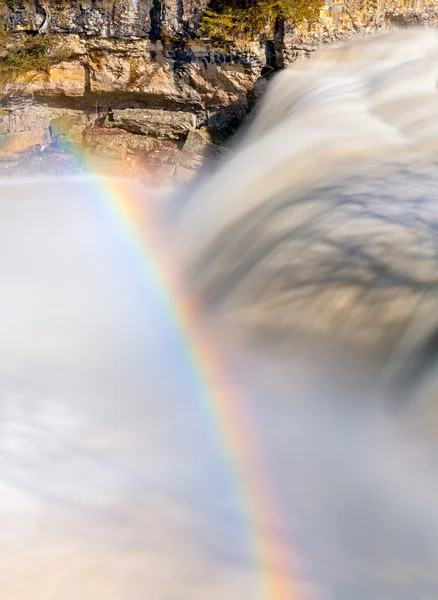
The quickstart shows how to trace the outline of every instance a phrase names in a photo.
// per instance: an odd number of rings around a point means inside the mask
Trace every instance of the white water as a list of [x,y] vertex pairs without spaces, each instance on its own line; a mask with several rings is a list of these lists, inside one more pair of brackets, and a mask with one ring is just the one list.
[[[435,162],[437,110],[438,33],[402,32],[322,52],[276,78],[249,135],[228,163],[180,203],[160,206],[178,207],[171,235],[189,266],[193,284],[204,296],[207,315],[219,323],[227,344],[251,342],[238,375],[266,462],[277,511],[265,517],[280,526],[286,562],[299,552],[301,579],[315,586],[321,599],[436,599],[438,590],[438,481],[434,427],[434,377],[423,382],[432,402],[426,409],[427,427],[415,432],[398,405],[387,400],[394,393],[369,384],[383,364],[400,366],[435,325],[437,255],[435,237],[437,185]],[[152,281],[142,275],[137,258],[113,225],[97,195],[95,183],[87,179],[6,181],[0,183],[0,592],[2,600],[59,600],[222,599],[258,599],[257,570],[245,545],[247,537],[215,429],[208,420]],[[302,332],[313,340],[311,360],[299,344]],[[265,244],[274,232],[288,242],[280,246]],[[271,217],[279,203],[287,207],[272,221]],[[273,385],[271,366],[287,365],[278,371]],[[341,353],[347,344],[349,363]],[[416,408],[412,394],[407,404]]]

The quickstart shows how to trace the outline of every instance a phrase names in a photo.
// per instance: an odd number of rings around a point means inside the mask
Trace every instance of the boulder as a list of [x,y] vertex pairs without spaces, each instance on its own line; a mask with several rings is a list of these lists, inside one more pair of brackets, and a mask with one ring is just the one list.
[[47,130],[41,129],[36,130],[29,130],[24,132],[10,133],[0,137],[0,157],[12,156],[37,148],[44,148],[51,142]]
[[104,169],[110,172],[113,168],[120,170],[123,175],[149,177],[151,181],[162,183],[170,179],[173,174],[180,149],[177,142],[168,140],[161,140],[131,133],[118,129],[108,129],[96,127],[86,130],[84,136],[86,163],[96,170],[102,170],[102,165],[106,165]]
[[189,112],[146,109],[122,109],[115,110],[106,117],[104,124],[106,128],[119,128],[132,133],[164,139],[171,139],[176,140],[185,138],[190,130],[196,128],[196,115]]
[[75,122],[75,126],[80,126],[83,130],[87,126],[88,120],[87,114],[83,111],[65,108],[54,108],[49,106],[33,104],[30,100],[17,105],[11,105],[1,109],[0,116],[0,132],[9,133],[13,133],[36,129],[49,129],[53,120],[59,117],[66,117]]
[[84,134],[84,143],[87,148],[97,155],[116,158],[122,158],[129,153],[141,155],[148,155],[154,148],[154,140],[145,136],[133,134],[122,130],[101,128],[102,127],[94,127],[87,130]]
[[120,157],[112,157],[108,155],[99,155],[85,150],[83,158],[85,164],[89,171],[111,177],[128,177],[140,178],[144,176],[146,169],[143,158],[140,156],[128,154],[121,159]]

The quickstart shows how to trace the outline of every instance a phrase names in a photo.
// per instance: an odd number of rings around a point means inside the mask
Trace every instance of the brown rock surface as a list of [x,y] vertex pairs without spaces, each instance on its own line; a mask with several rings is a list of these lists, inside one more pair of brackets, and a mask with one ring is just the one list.
[[85,111],[63,108],[55,108],[48,106],[35,104],[31,102],[22,102],[19,104],[12,104],[2,109],[0,113],[0,132],[7,133],[13,133],[36,129],[49,129],[52,120],[61,117],[65,117],[73,120],[77,123],[81,123],[81,127],[85,128],[88,122],[88,117]]
[[0,83],[0,95],[8,93],[16,97],[37,95],[50,97],[55,96],[79,97],[84,95],[86,79],[84,66],[77,61],[59,63],[39,72],[31,71],[14,78],[13,83],[4,81]]
[[7,134],[0,138],[0,155],[4,156],[11,156],[28,151],[37,147],[44,147],[48,145],[50,141],[47,130],[42,129],[38,129],[36,130],[30,130],[22,132]]
[[146,136],[135,134],[118,129],[110,129],[98,127],[94,127],[87,130],[84,134],[84,142],[86,147],[101,155],[114,156],[122,156],[129,153],[142,155],[146,156],[153,152],[163,147],[167,148],[169,146],[178,152],[178,147],[175,143],[156,140]]
[[186,137],[189,131],[196,127],[196,115],[189,112],[142,109],[125,109],[123,110],[114,110],[105,120],[105,127],[112,128],[120,128],[132,133],[164,139],[181,139]]
[[114,168],[122,174],[138,177],[148,176],[151,180],[161,183],[166,181],[173,176],[180,148],[178,143],[170,140],[161,140],[134,134],[118,129],[95,128],[87,129],[84,134],[85,154],[85,162],[94,170],[103,170],[109,172]]

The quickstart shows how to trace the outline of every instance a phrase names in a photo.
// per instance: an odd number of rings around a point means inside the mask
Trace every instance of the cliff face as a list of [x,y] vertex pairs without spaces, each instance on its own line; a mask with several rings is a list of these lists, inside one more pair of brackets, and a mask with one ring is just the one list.
[[[12,81],[0,77],[0,95],[4,95],[0,113],[0,167],[19,148],[20,152],[46,146],[53,141],[53,121],[63,117],[65,131],[57,139],[80,141],[95,155],[123,163],[123,172],[143,172],[145,163],[161,170],[165,176],[174,172],[181,147],[190,132],[203,127],[221,134],[232,132],[248,111],[250,96],[264,63],[263,56],[233,48],[231,44],[217,45],[200,38],[197,29],[202,10],[201,2],[178,0],[161,4],[158,0],[133,2],[129,0],[61,2],[42,3],[25,0],[4,3],[0,0],[1,18],[18,45],[21,36],[51,34],[62,35],[62,44],[68,52],[68,59],[40,71],[21,74]],[[186,147],[184,167],[179,165],[179,176],[185,178],[192,176]],[[200,140],[206,148],[212,143],[207,134]],[[199,166],[199,152],[193,152],[193,164]]]
[[[137,150],[131,154],[162,152],[163,132],[169,132],[167,142],[174,144],[169,161],[174,165],[177,147],[190,132],[205,126],[220,134],[232,131],[246,114],[258,90],[263,89],[267,75],[310,52],[325,42],[383,28],[415,24],[436,25],[435,3],[419,0],[351,0],[341,3],[332,0],[321,10],[320,19],[312,27],[284,25],[252,42],[241,44],[203,39],[198,26],[208,0],[0,0],[0,24],[17,43],[22,38],[52,34],[62,38],[62,45],[68,52],[68,59],[40,71],[21,74],[11,82],[0,78],[0,135],[13,136],[28,131],[40,131],[40,137],[32,133],[32,139],[47,140],[53,133],[52,120],[68,118],[73,134],[65,131],[63,136],[72,135],[76,138],[87,129],[86,142],[103,154],[114,153],[117,146],[115,135],[120,132],[122,144]],[[146,132],[132,122],[135,116],[142,122],[150,117],[151,125]],[[131,110],[130,118],[124,118],[121,111]],[[170,133],[176,129],[180,132],[176,138]],[[164,155],[169,158],[169,149],[166,145]],[[3,148],[0,143],[0,163]],[[13,147],[18,147],[14,136]],[[169,119],[175,124],[169,128]],[[95,135],[88,130],[93,126]]]
[[195,33],[206,0],[45,0],[13,0],[4,3],[2,11],[8,27],[14,30],[59,32],[118,38],[147,37],[154,39],[160,36],[163,28],[175,35],[186,37]]
[[88,105],[102,109],[115,102],[119,105],[144,103],[162,108],[184,108],[194,110],[200,118],[210,118],[208,113],[219,107],[234,105],[236,109],[246,109],[248,93],[263,66],[263,56],[226,47],[218,47],[199,38],[198,26],[205,0],[79,0],[75,1],[11,0],[4,2],[0,1],[0,17],[8,30],[12,32],[64,34],[69,50],[69,62],[32,77],[30,82],[22,81],[21,92],[39,96],[75,97],[78,106],[78,98],[83,98],[82,107]]
[[285,25],[281,41],[282,63],[286,65],[310,53],[324,43],[333,42],[360,34],[369,34],[382,30],[410,27],[438,27],[438,0],[329,0],[321,11],[319,20],[309,28],[301,26],[294,29],[289,23]]
[[[175,42],[180,42],[179,50],[183,49],[186,41],[202,38],[199,26],[204,8],[209,4],[209,0],[0,0],[0,21],[7,30],[20,32],[77,34],[81,36],[117,39],[147,39],[153,42],[160,40],[166,45],[173,43],[175,52],[178,54]],[[272,45],[283,41],[287,49],[288,44],[301,40],[305,41],[343,36],[361,30],[375,29],[389,25],[424,24],[434,21],[434,13],[438,5],[437,0],[327,0],[320,12],[320,20],[308,30],[304,27],[294,28],[289,24],[270,35],[264,35],[259,44],[248,44],[248,49],[263,61],[263,53],[272,54]]]

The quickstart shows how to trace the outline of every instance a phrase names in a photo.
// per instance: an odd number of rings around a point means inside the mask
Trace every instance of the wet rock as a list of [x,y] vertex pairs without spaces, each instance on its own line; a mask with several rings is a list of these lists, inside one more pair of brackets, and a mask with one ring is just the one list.
[[53,147],[49,146],[44,150],[32,149],[28,152],[19,154],[15,160],[3,162],[0,156],[0,174],[5,176],[20,177],[24,175],[30,176],[41,175],[57,175],[78,174],[84,171],[83,165],[73,156]]
[[8,160],[4,159],[0,154],[0,177],[8,176],[13,175],[16,173],[18,166],[19,168],[19,163],[18,159],[13,159],[9,158]]
[[146,155],[153,150],[153,140],[144,136],[140,136],[121,130],[98,127],[93,127],[84,132],[84,144],[87,149],[100,156],[119,158],[124,158],[128,152],[141,155]]
[[[87,164],[91,165],[93,170],[102,170],[102,164],[107,172],[111,172],[112,168],[124,175],[144,177],[147,175],[153,179],[161,182],[166,181],[172,176],[180,149],[180,143],[169,140],[162,140],[141,135],[134,134],[118,129],[110,129],[94,127],[86,130],[84,134],[85,152],[85,160]],[[112,163],[113,167],[109,167]]]
[[87,171],[111,177],[124,177],[141,178],[147,171],[145,160],[142,156],[137,155],[127,154],[122,158],[119,157],[92,153],[85,151],[83,159]]
[[76,114],[74,115],[62,115],[51,120],[49,128],[52,140],[57,142],[58,145],[70,144],[77,145],[81,145],[83,140],[83,134],[87,125],[87,120],[83,114]]
[[179,156],[175,174],[176,179],[180,181],[189,181],[193,179],[201,168],[215,165],[218,161],[228,153],[227,149],[217,144],[213,143],[214,133],[206,128],[190,132]]
[[192,181],[196,176],[196,172],[194,169],[185,167],[183,165],[177,164],[174,175],[175,180],[181,183],[188,183]]
[[233,104],[228,106],[226,104],[224,107],[209,113],[207,121],[208,126],[220,131],[225,135],[229,135],[235,132],[248,113],[248,99],[246,98],[244,104],[240,103]]
[[173,180],[175,175],[176,168],[176,164],[163,164],[155,171],[154,176],[152,182],[156,185],[163,185],[167,184]]
[[8,133],[8,117],[5,110],[6,109],[0,108],[0,136],[3,134]]
[[182,139],[186,137],[189,131],[196,127],[196,115],[188,112],[141,109],[126,109],[122,110],[116,110],[105,119],[105,127],[112,128],[119,128],[135,134],[139,134],[164,139]]
[[179,163],[188,166],[193,159],[216,161],[228,152],[228,150],[222,146],[214,142],[215,132],[208,128],[201,128],[201,129],[190,132],[184,145],[179,158]]

